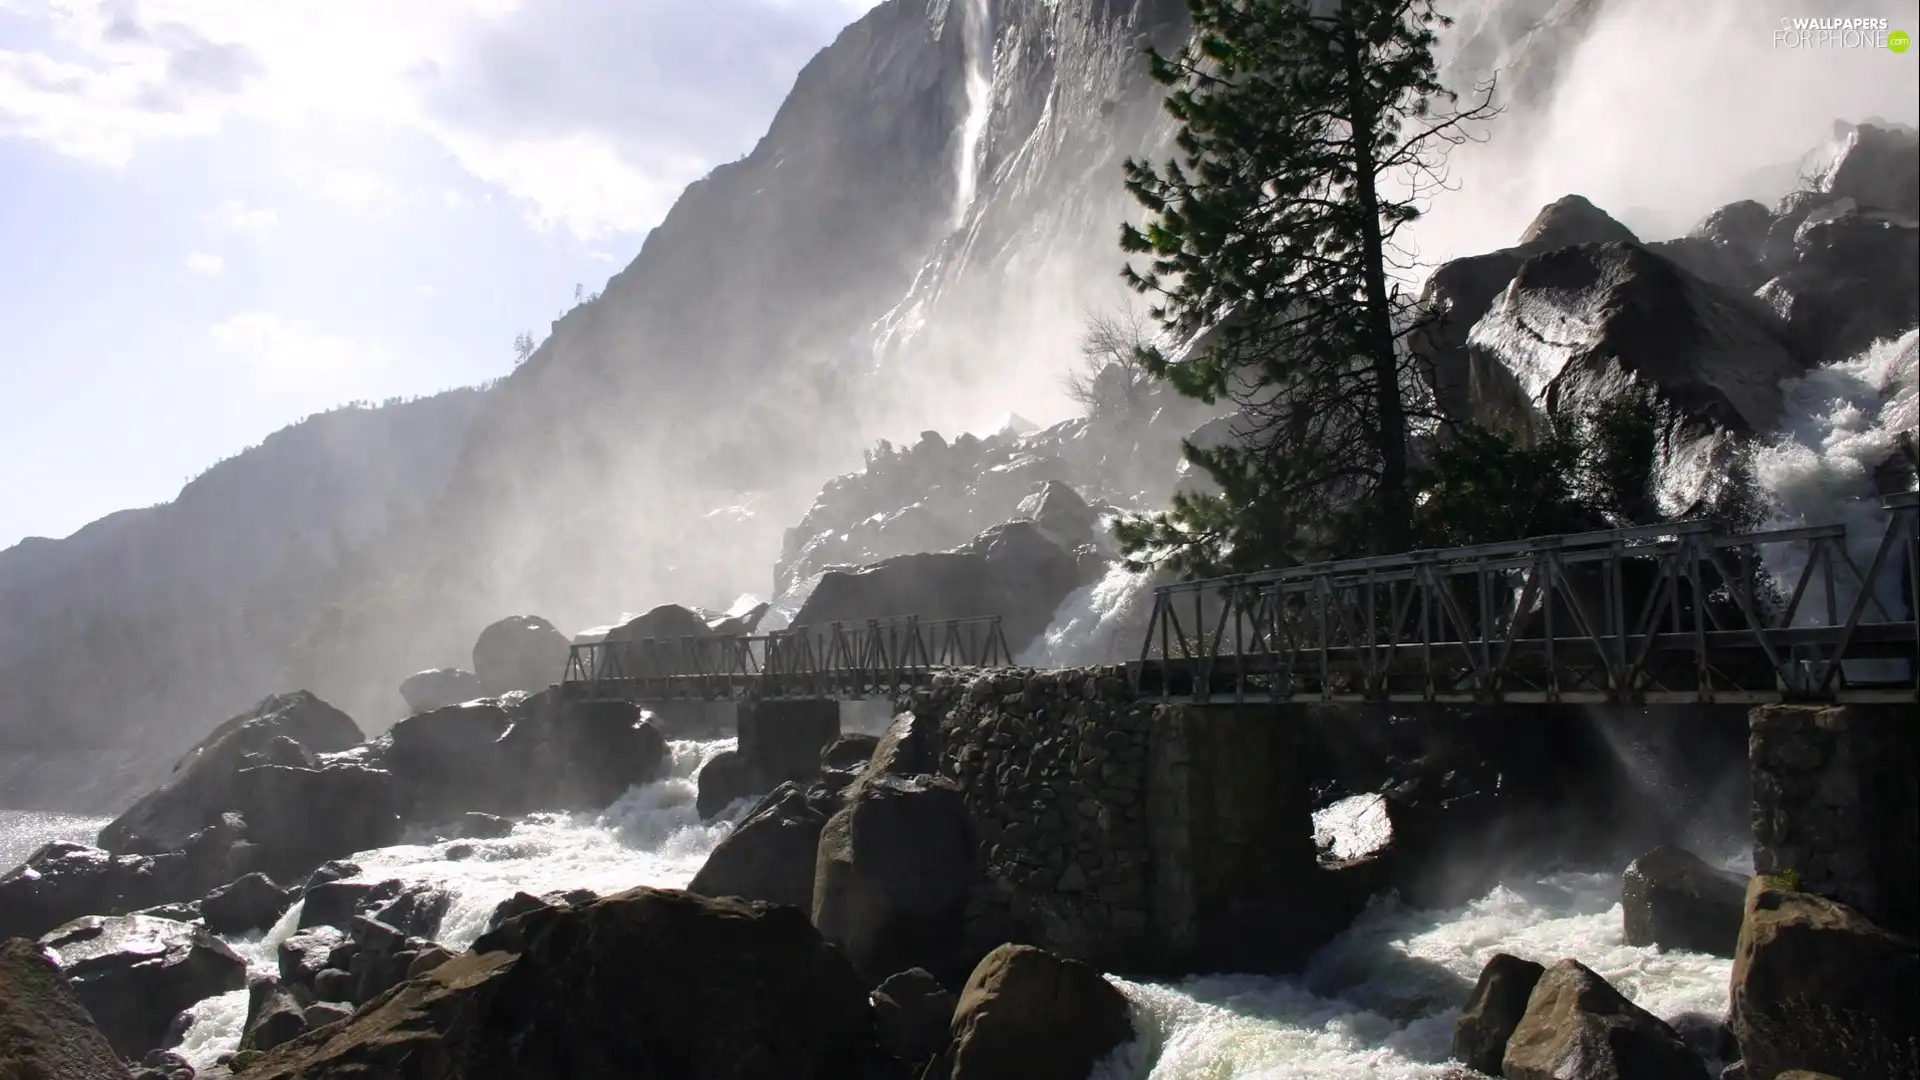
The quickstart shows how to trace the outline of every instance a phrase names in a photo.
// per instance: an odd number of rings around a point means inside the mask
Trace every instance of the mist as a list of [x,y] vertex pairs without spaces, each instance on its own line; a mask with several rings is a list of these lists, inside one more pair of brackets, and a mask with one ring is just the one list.
[[[783,539],[832,477],[856,470],[875,439],[912,443],[923,430],[987,432],[1010,412],[1045,426],[1079,413],[1063,386],[1090,314],[1143,306],[1120,282],[1119,224],[1142,217],[1121,186],[1124,160],[1169,156],[1171,128],[1138,47],[1176,48],[1184,35],[1184,5],[1171,0],[1113,4],[959,2],[935,6],[890,0],[864,15],[806,67],[755,150],[690,186],[602,293],[561,317],[529,360],[485,394],[436,496],[339,556],[326,575],[259,589],[234,606],[252,612],[242,675],[207,650],[174,678],[193,687],[191,716],[142,692],[94,709],[188,738],[271,690],[307,686],[377,732],[404,712],[396,684],[413,670],[468,665],[478,631],[507,614],[541,614],[570,635],[667,602],[723,609],[745,592],[771,601]],[[1408,283],[1448,259],[1510,246],[1542,205],[1578,192],[1651,241],[1680,235],[1713,208],[1740,197],[1773,201],[1792,187],[1801,157],[1843,119],[1920,123],[1912,58],[1877,50],[1776,49],[1778,19],[1805,14],[1783,0],[1702,0],[1683,9],[1653,0],[1465,0],[1440,45],[1446,79],[1462,91],[1497,73],[1502,113],[1448,159],[1449,183],[1412,234],[1419,261]],[[1920,24],[1920,3],[1823,5],[1822,17],[1884,16],[1896,27]],[[1072,598],[1093,622],[1120,617],[1124,581]]]

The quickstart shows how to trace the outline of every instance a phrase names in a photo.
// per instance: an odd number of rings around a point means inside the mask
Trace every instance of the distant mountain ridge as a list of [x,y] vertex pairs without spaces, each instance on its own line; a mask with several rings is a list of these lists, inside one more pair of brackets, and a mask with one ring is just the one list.
[[[568,312],[533,356],[497,386],[289,430],[195,482],[170,506],[114,515],[61,542],[32,541],[0,554],[0,748],[140,742],[161,758],[271,690],[310,689],[376,731],[399,710],[398,680],[421,668],[466,664],[478,629],[508,613],[539,613],[569,632],[663,602],[722,605],[741,592],[768,592],[784,529],[801,518],[824,478],[854,468],[873,437],[966,424],[974,411],[1004,412],[1026,391],[1051,386],[1071,359],[1085,312],[1119,298],[1117,226],[1135,215],[1120,182],[1125,157],[1164,155],[1171,127],[1138,53],[1144,43],[1172,49],[1188,32],[1184,0],[885,0],[808,63],[754,151],[691,185],[601,296]],[[1570,50],[1600,1],[1493,0],[1513,18],[1486,21],[1479,50],[1506,63],[1514,41]],[[325,470],[318,432],[373,425],[347,443],[384,448]],[[963,192],[961,154],[977,153],[971,190]],[[123,686],[88,681],[100,670],[128,672]],[[1544,19],[1566,33],[1533,34]]]

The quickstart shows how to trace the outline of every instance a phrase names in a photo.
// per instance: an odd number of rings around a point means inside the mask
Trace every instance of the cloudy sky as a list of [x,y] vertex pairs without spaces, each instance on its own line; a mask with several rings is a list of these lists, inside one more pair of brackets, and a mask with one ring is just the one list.
[[505,374],[518,331],[541,336],[580,286],[592,292],[629,260],[686,183],[751,149],[802,65],[874,0],[0,0],[0,455],[0,549],[27,535],[63,536],[111,510],[169,500],[188,477],[302,416],[351,400],[422,394]]

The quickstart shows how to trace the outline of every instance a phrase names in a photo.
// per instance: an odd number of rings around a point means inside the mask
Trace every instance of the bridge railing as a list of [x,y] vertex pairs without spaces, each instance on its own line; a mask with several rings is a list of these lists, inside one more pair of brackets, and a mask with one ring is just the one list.
[[855,698],[889,694],[927,682],[937,670],[960,667],[1011,665],[1013,658],[998,615],[923,621],[912,615],[798,627],[757,635],[606,640],[572,645],[562,683],[563,692],[584,697],[616,696],[636,700],[775,698]]
[[1344,561],[1158,587],[1139,659],[1128,666],[1137,687],[1205,701],[1221,693],[1240,700],[1607,702],[1759,702],[1792,698],[1915,701],[1920,632],[1920,499],[1905,493],[1884,502],[1883,528],[1850,531],[1841,524],[1728,535],[1698,521]]

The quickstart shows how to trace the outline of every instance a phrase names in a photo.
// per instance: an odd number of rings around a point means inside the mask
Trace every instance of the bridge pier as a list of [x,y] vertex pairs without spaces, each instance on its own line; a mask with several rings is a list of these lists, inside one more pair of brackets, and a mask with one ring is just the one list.
[[1920,746],[1920,725],[1907,705],[1780,705],[1755,708],[1750,717],[1755,872],[1762,874],[1795,873],[1802,889],[1846,903],[1888,928],[1910,935],[1920,929],[1920,785],[1913,768]]
[[1151,915],[1166,965],[1184,971],[1292,971],[1324,938],[1317,913],[1319,879],[1304,744],[1304,713],[1299,706],[1167,704],[1156,709],[1149,732],[1147,770],[1148,847],[1152,866]]
[[772,786],[788,780],[805,781],[819,773],[821,751],[840,736],[840,703],[833,699],[782,699],[738,702],[736,715],[739,756]]

